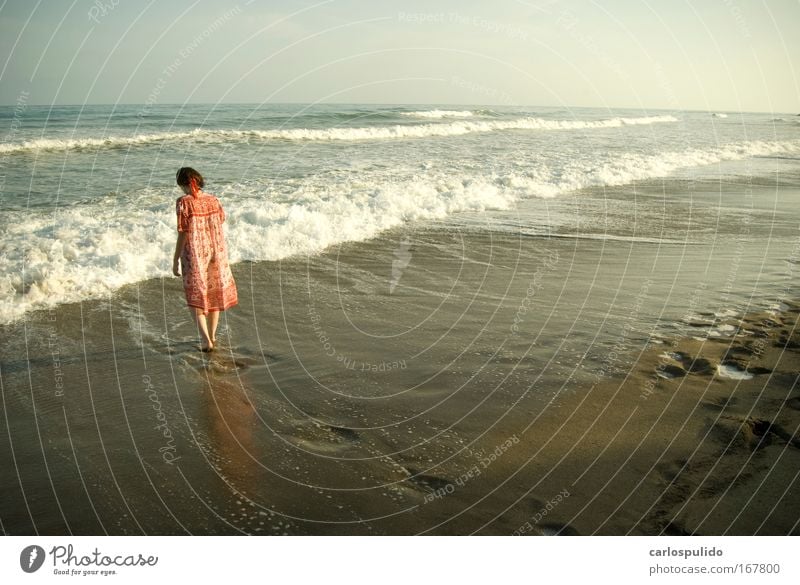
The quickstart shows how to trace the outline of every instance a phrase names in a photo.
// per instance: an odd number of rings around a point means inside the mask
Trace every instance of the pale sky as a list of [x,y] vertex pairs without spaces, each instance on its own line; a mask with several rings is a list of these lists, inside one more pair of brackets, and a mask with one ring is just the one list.
[[800,113],[800,2],[796,0],[663,0],[554,1],[544,0],[327,0],[160,0],[0,0],[0,103],[10,105],[23,98],[28,105],[121,103],[320,102],[416,104],[499,104]]

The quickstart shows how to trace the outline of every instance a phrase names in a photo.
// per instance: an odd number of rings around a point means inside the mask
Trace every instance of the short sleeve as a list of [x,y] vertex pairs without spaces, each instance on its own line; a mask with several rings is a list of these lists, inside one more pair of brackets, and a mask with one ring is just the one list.
[[220,202],[218,200],[217,202],[218,206],[220,215],[220,223],[224,223],[225,219],[225,213]]
[[176,201],[177,229],[180,232],[188,232],[190,229],[190,224],[189,220],[190,216],[188,206],[182,197]]

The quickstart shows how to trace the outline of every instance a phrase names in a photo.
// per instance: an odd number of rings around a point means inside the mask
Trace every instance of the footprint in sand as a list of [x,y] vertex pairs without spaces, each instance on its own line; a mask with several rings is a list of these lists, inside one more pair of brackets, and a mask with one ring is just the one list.
[[360,440],[360,436],[357,432],[352,429],[344,427],[329,425],[328,427],[331,432],[349,442],[356,442]]
[[789,332],[786,330],[781,330],[778,340],[775,341],[774,346],[777,347],[787,349],[796,349],[800,348],[800,340],[797,335],[790,336]]
[[769,332],[759,328],[751,330],[744,330],[744,332],[751,336],[755,338],[763,339],[769,337]]
[[666,536],[692,536],[697,534],[688,530],[679,524],[673,521],[671,521],[666,524],[661,533]]
[[756,421],[760,424],[764,434],[769,433],[774,435],[787,443],[787,444],[796,448],[800,448],[800,438],[798,438],[783,427],[781,425],[761,420],[763,421]]
[[751,374],[758,375],[771,374],[772,370],[762,367],[749,367],[748,370]]
[[234,359],[221,359],[213,356],[205,365],[206,369],[221,374],[232,373],[238,371],[246,370],[249,366]]
[[746,449],[750,451],[755,451],[771,444],[773,436],[780,436],[782,429],[765,420],[731,415],[722,415],[717,420],[710,423],[711,427],[708,434],[710,438],[721,444],[726,452]]
[[440,477],[430,475],[422,474],[417,470],[409,467],[404,468],[410,475],[408,481],[425,491],[432,493],[445,488],[453,482]]
[[759,438],[759,447],[772,441],[772,437],[776,437],[791,446],[796,448],[800,448],[800,439],[779,424],[763,419],[748,418],[744,420],[744,424],[753,436]]
[[542,536],[580,536],[579,532],[572,527],[568,525],[556,523],[546,523],[537,525],[537,527]]
[[728,358],[723,359],[718,365],[716,373],[719,377],[736,380],[749,380],[753,378],[757,375],[769,374],[773,371],[762,367],[751,367],[737,359]]
[[670,354],[671,358],[680,363],[685,371],[691,374],[708,375],[712,373],[713,367],[711,363],[707,359],[700,357],[693,357],[683,352],[678,351]]
[[745,344],[731,346],[726,352],[723,359],[737,359],[737,355],[741,355],[749,357],[754,355],[755,351],[750,343],[743,343]]
[[683,368],[668,364],[666,365],[660,365],[656,370],[656,375],[660,377],[665,379],[670,380],[685,376],[686,372]]
[[798,396],[786,400],[786,405],[790,408],[794,409],[795,410],[800,410],[800,396]]
[[738,401],[735,397],[721,397],[714,400],[703,403],[703,406],[708,409],[718,411],[722,411],[728,408],[734,407]]
[[[241,353],[232,351],[223,347],[221,347],[207,353],[198,351],[197,354],[203,362],[203,367],[208,370],[222,374],[245,371],[252,367],[265,366],[264,359],[255,356],[243,355]],[[269,355],[266,359],[277,359],[275,356]]]
[[661,476],[668,482],[672,482],[677,479],[686,467],[688,461],[684,459],[678,459],[680,460],[666,461],[662,461],[656,465],[656,469]]
[[536,498],[532,497],[526,498],[529,516],[538,513],[542,510],[545,509],[546,503]]

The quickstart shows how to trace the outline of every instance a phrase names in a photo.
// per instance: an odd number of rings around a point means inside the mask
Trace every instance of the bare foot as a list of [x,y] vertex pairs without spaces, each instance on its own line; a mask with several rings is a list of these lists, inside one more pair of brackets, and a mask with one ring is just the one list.
[[202,352],[209,352],[213,351],[214,347],[214,345],[213,341],[211,341],[206,344],[202,346],[200,348]]

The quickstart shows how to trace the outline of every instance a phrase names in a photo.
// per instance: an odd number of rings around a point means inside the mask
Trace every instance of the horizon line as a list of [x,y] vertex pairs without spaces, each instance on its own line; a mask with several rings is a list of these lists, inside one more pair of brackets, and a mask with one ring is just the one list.
[[[25,104],[25,108],[32,107],[72,107],[83,108],[93,106],[135,106],[158,107],[177,106],[181,107],[192,106],[203,106],[254,105],[258,106],[271,105],[297,105],[314,106],[325,105],[370,106],[393,106],[397,107],[414,106],[451,107],[455,106],[464,107],[472,106],[476,107],[525,108],[547,108],[617,110],[665,111],[676,112],[718,113],[735,114],[784,114],[800,116],[800,113],[786,111],[766,110],[749,110],[678,108],[631,106],[586,106],[564,105],[520,104],[443,103],[427,102],[310,102],[297,101],[272,102],[228,101],[224,102],[194,102],[151,104],[132,102],[104,102],[79,104],[73,103],[50,103]],[[0,107],[7,108],[14,108],[19,107],[20,103],[3,103]]]

